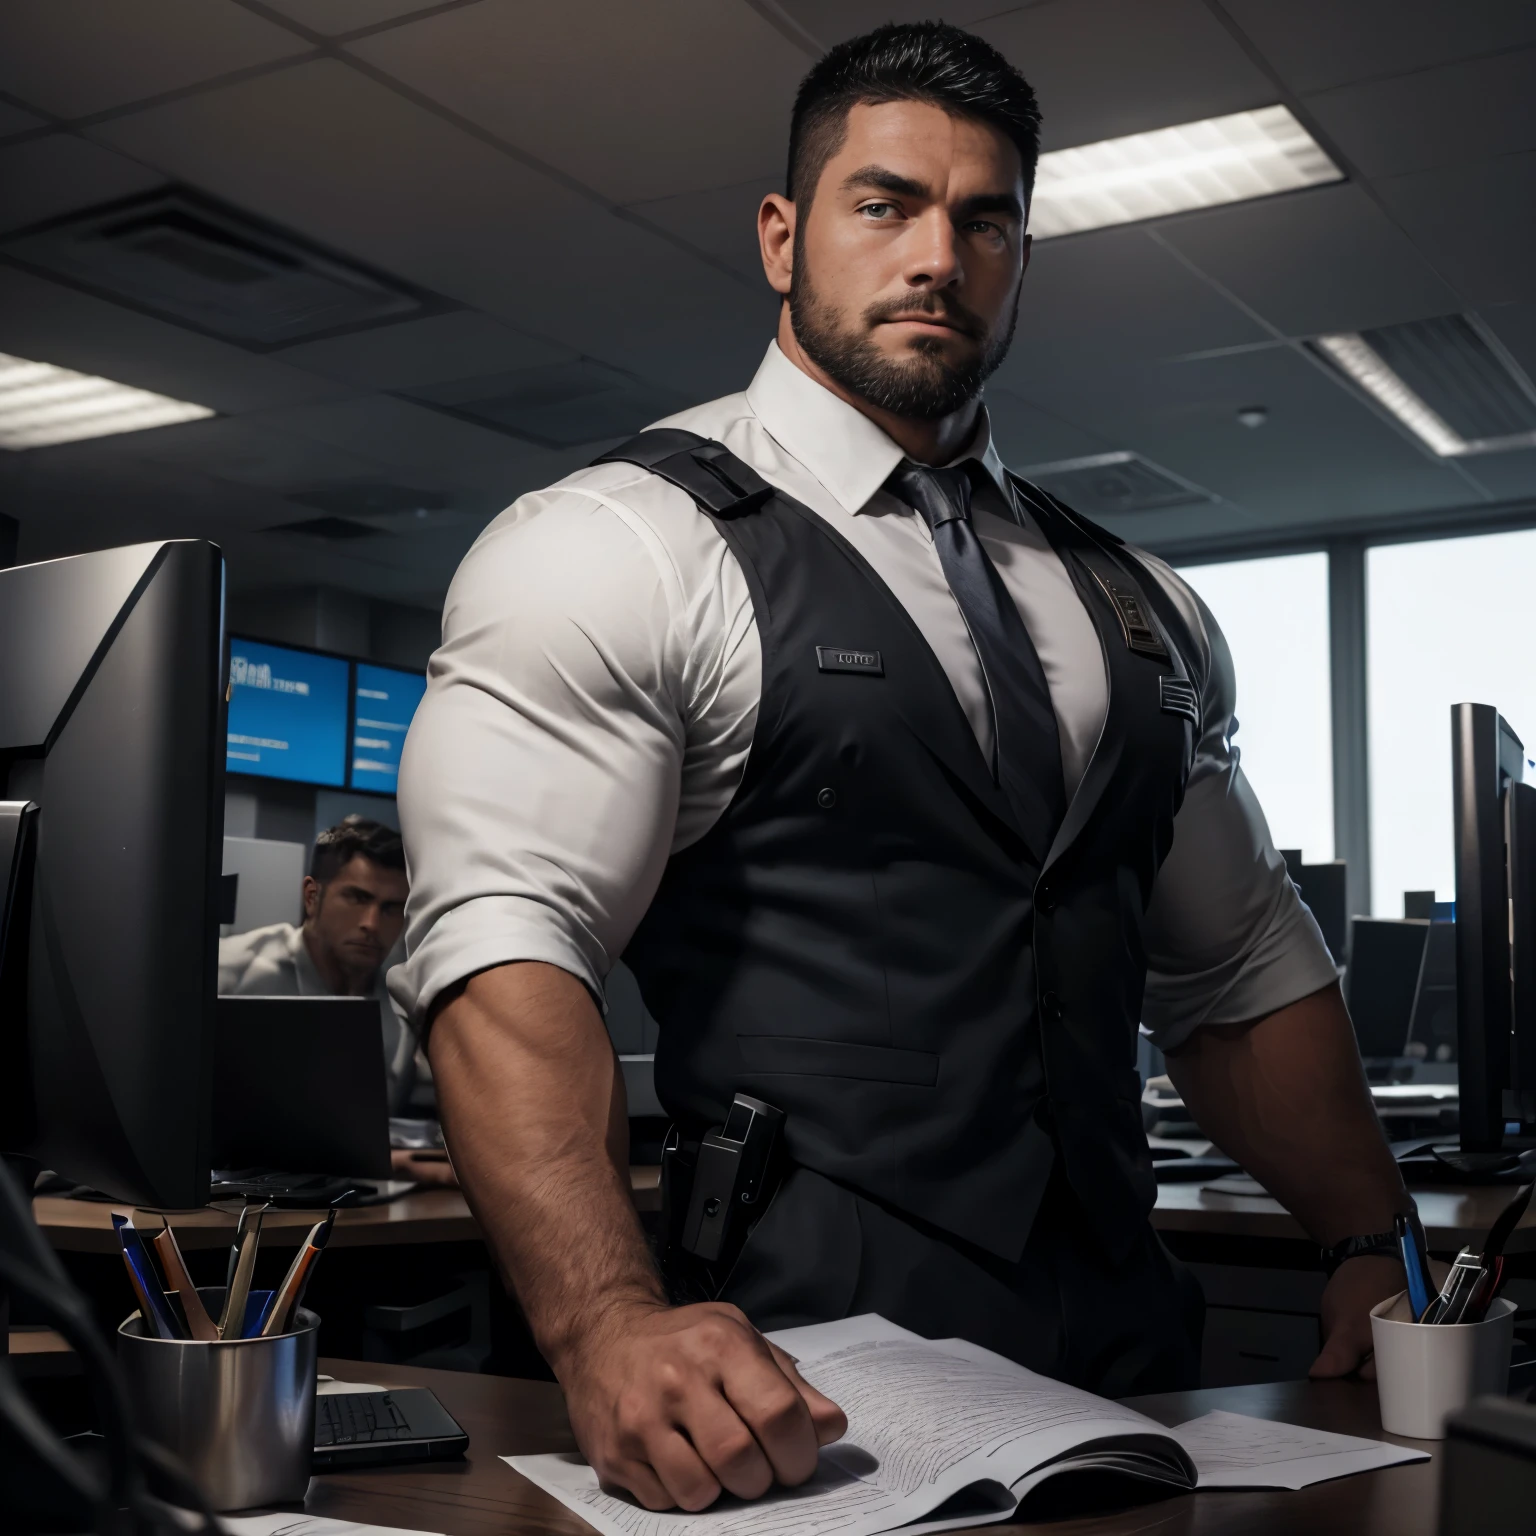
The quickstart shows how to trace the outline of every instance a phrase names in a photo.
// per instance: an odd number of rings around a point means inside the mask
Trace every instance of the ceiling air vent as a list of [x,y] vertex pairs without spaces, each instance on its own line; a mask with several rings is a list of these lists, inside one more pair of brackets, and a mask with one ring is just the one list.
[[333,542],[342,542],[377,536],[379,530],[347,518],[332,516],[324,516],[269,527],[266,531],[288,533]]
[[26,268],[248,347],[265,350],[321,335],[415,317],[443,305],[430,297],[255,220],[237,210],[184,189],[171,189],[80,213],[5,237],[0,250]]
[[1211,494],[1130,452],[1120,451],[1039,465],[1022,471],[1023,476],[1076,510],[1095,517],[1150,511],[1213,501]]
[[406,393],[409,398],[465,420],[500,430],[546,447],[561,448],[628,436],[655,420],[681,409],[686,402],[681,396],[594,361],[584,360],[415,388]]

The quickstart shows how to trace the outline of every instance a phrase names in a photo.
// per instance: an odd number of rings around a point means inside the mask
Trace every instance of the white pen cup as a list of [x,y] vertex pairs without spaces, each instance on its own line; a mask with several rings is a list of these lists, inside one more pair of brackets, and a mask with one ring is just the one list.
[[1411,1438],[1443,1440],[1445,1416],[1466,1406],[1474,1396],[1506,1393],[1513,1340],[1514,1303],[1506,1298],[1496,1298],[1481,1323],[1443,1325],[1414,1323],[1406,1293],[1401,1293],[1372,1309],[1371,1320],[1381,1421],[1385,1432]]

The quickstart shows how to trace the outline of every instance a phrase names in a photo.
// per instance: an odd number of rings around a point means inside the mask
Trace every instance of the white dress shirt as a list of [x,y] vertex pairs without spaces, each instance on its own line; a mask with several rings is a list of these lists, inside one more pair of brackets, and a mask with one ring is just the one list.
[[[604,979],[643,917],[671,854],[701,839],[731,803],[746,764],[761,695],[761,649],[746,579],[720,534],[687,494],[633,465],[586,467],[551,488],[522,496],[486,528],[457,571],[444,608],[443,637],[403,753],[398,800],[411,877],[405,963],[390,974],[390,989],[407,1014],[420,1022],[443,989],[477,971],[514,960],[545,960],[577,976],[601,999]],[[1210,612],[1165,564],[1143,556],[1208,652],[1200,740],[1170,854],[1157,878],[1145,931],[1150,967],[1142,1021],[1160,1045],[1176,1045],[1200,1024],[1253,1020],[1330,983],[1337,972],[1277,853],[1233,746],[1235,689],[1230,655]],[[715,439],[846,537],[898,598],[936,654],[988,759],[992,729],[983,673],[923,518],[882,488],[904,451],[867,417],[820,386],[772,345],[749,389],[659,422]],[[973,499],[973,524],[1034,639],[1057,718],[1066,790],[1076,790],[1105,722],[1109,694],[1099,636],[1065,568],[1032,520],[1015,510],[985,416],[967,453],[988,471]]]

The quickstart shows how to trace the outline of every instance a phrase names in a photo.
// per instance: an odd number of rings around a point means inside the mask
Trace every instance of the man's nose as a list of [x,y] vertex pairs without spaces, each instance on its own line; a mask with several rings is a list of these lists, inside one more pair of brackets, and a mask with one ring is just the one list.
[[903,254],[904,279],[911,286],[944,287],[962,274],[954,225],[945,208],[935,205],[910,222]]

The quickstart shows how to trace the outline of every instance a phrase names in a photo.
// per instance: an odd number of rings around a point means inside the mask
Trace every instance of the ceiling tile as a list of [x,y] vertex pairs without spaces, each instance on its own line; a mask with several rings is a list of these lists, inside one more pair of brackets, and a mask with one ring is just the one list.
[[[1436,461],[1292,348],[1282,346],[1224,356],[1171,363],[1101,377],[1091,387],[1075,382],[1059,407],[1077,420],[1087,420],[1105,436],[1262,517],[1320,523],[1375,513],[1460,505],[1477,499],[1477,493],[1454,469]],[[1268,422],[1257,430],[1245,427],[1236,419],[1239,408],[1265,406]]]
[[484,315],[463,311],[364,331],[283,349],[277,356],[302,368],[376,390],[389,390],[511,369],[563,362],[575,358],[575,352],[520,333]]
[[1010,356],[998,374],[998,383],[1024,397],[1050,406],[1053,381],[1063,375],[1092,378],[1099,370],[1199,351],[1268,341],[1269,335],[1141,229],[1113,229],[1036,245],[1023,285],[1018,326]]
[[1530,381],[1536,381],[1536,302],[1486,306],[1478,311],[1479,317],[1509,352]]
[[229,0],[75,0],[9,0],[0,10],[0,88],[43,111],[67,118],[83,116],[187,86],[230,72],[310,51],[308,43]]
[[1294,89],[1307,93],[1354,81],[1370,80],[1536,42],[1536,7],[1522,0],[1365,0],[1222,0],[1226,10]]
[[0,138],[36,129],[45,125],[46,119],[6,102],[0,101]]
[[6,266],[0,266],[0,351],[98,375],[232,413],[308,403],[353,393],[351,388],[268,357],[263,357]]
[[[884,24],[914,22],[933,18],[937,12],[940,19],[962,26],[996,15],[1002,10],[1025,8],[1016,4],[1010,7],[1002,0],[957,0],[940,8],[920,0],[776,0],[777,8],[825,47],[872,30]],[[1046,0],[1026,0],[1026,3],[1046,3]]]
[[1095,434],[1001,386],[989,385],[985,396],[993,438],[1004,461],[1016,468],[1104,452],[1114,446]]
[[1158,235],[1285,335],[1308,336],[1331,331],[1351,331],[1456,311],[1461,307],[1456,293],[1439,278],[1413,245],[1358,185],[1342,184],[1288,196],[1259,200],[1170,221],[1158,227]]
[[219,480],[264,488],[279,494],[296,487],[376,479],[384,473],[384,466],[377,460],[275,428],[259,417],[216,418],[182,425],[178,429],[135,435],[135,441],[125,441],[125,450],[137,458],[181,468]]
[[783,161],[790,106],[807,57],[747,6],[712,0],[655,0],[645,5],[613,5],[610,0],[565,0],[546,6],[471,6],[360,40],[349,50],[413,88],[615,201],[625,203],[718,186],[777,171]]
[[1473,164],[1376,181],[1376,190],[1421,250],[1472,305],[1536,298],[1536,153],[1524,153]]
[[69,133],[56,133],[0,147],[0,230],[12,231],[94,205],[142,193],[162,184],[165,179],[155,171]]
[[406,17],[412,14],[435,9],[440,0],[264,0],[269,8],[318,33],[331,36]]
[[627,221],[333,60],[314,62],[103,123],[91,134],[235,204],[416,284],[595,357],[687,389],[720,393],[738,387],[759,356],[773,311],[763,293],[687,255],[668,241]]
[[1496,500],[1536,499],[1536,448],[1521,451],[1473,456],[1462,461],[1464,469]]
[[763,268],[756,228],[757,211],[765,195],[783,190],[782,175],[754,178],[735,185],[630,205],[630,211],[703,251],[724,261],[755,282],[763,281]]
[[1033,85],[1042,106],[1042,148],[1053,150],[1269,104],[1275,100],[1276,90],[1200,0],[1075,0],[1010,12],[973,28],[996,45]]
[[1536,47],[1316,94],[1306,101],[1321,126],[1360,173],[1373,178],[1442,167],[1464,161],[1536,148]]

